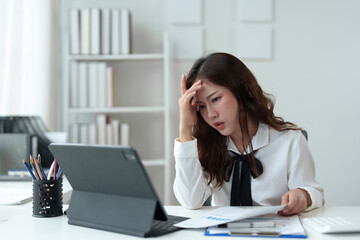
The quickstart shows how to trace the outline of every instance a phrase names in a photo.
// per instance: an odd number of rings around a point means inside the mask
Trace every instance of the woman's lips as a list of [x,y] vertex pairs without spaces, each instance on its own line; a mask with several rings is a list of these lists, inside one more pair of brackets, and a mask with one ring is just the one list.
[[224,128],[224,122],[215,122],[214,125],[218,131],[219,130],[220,130]]

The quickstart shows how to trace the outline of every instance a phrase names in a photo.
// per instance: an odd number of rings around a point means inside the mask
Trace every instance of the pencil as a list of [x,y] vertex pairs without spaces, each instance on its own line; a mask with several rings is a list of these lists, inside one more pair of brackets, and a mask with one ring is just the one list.
[[[35,164],[34,164],[38,174],[41,180],[44,180],[44,178],[42,174],[38,163],[36,158],[33,158],[33,160]],[[32,156],[29,157],[32,158]]]
[[22,158],[22,161],[24,165],[29,172],[33,179],[36,180],[36,179],[33,173],[32,172],[32,171],[26,161]]
[[56,180],[60,179],[63,175],[63,170],[60,170],[57,175]]
[[37,181],[38,180],[40,179],[40,178],[34,166],[34,163],[32,158],[30,155],[30,163],[32,171]]
[[41,161],[40,154],[38,154],[38,159],[34,158],[34,162],[35,160],[39,166],[41,173],[45,181],[46,179],[46,175],[41,164]]
[[56,179],[57,179],[61,171],[61,169],[59,165],[57,169]]

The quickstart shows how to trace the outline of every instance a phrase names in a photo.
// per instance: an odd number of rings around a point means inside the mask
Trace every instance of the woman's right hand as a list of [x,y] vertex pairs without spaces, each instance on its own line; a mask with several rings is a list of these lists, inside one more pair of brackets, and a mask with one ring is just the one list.
[[200,80],[196,82],[188,89],[186,89],[186,79],[185,75],[182,75],[181,82],[181,91],[182,95],[178,102],[179,104],[180,117],[179,134],[180,134],[179,139],[180,142],[192,141],[192,127],[195,121],[197,107],[195,103],[194,98],[198,90],[200,90],[202,85],[202,81]]

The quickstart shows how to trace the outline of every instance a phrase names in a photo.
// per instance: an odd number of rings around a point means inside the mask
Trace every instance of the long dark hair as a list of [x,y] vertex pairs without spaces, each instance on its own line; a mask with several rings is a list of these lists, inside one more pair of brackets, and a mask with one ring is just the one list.
[[[284,121],[281,117],[275,116],[273,112],[274,108],[274,103],[272,95],[265,93],[259,85],[255,77],[251,72],[238,58],[226,53],[214,53],[207,56],[200,58],[194,63],[187,76],[186,87],[188,90],[198,79],[206,79],[217,85],[223,86],[232,92],[237,100],[239,108],[239,124],[240,124],[243,143],[247,139],[252,140],[248,128],[248,118],[257,123],[262,122],[279,131],[292,130],[300,130],[294,123]],[[221,188],[227,177],[227,169],[233,165],[233,161],[229,155],[227,149],[227,136],[222,135],[212,127],[207,124],[198,111],[197,117],[193,127],[193,136],[197,139],[199,159],[203,168],[209,175],[208,185],[214,180],[217,180],[216,186]],[[250,140],[250,146],[251,152],[249,155],[249,161],[252,169],[256,174],[254,155],[252,145]],[[247,146],[243,146],[245,150]]]

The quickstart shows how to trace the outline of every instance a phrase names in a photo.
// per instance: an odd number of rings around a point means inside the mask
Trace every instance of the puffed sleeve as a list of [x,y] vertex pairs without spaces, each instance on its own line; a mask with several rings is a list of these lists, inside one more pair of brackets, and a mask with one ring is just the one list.
[[190,141],[182,143],[175,139],[174,149],[175,165],[176,174],[173,186],[174,193],[177,199],[182,206],[189,209],[196,209],[202,207],[203,204],[211,194],[212,191],[210,186],[208,186],[206,177],[203,171],[198,157],[197,144],[197,139]]
[[293,140],[289,161],[288,174],[288,184],[290,189],[299,188],[306,190],[309,194],[313,204],[306,209],[309,210],[319,207],[323,206],[325,202],[324,195],[324,190],[322,186],[316,181],[315,176],[315,166],[314,161],[307,142],[303,135],[300,132]]

